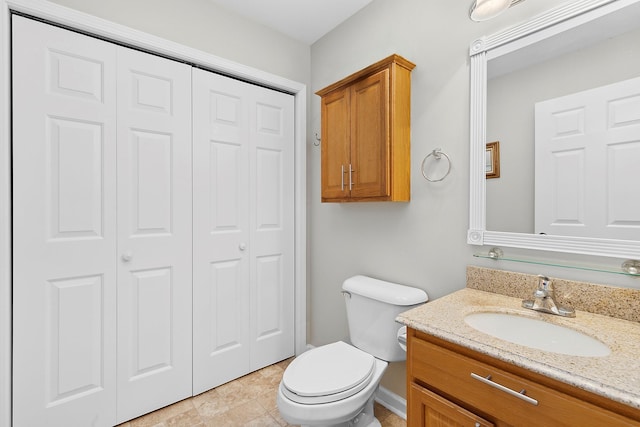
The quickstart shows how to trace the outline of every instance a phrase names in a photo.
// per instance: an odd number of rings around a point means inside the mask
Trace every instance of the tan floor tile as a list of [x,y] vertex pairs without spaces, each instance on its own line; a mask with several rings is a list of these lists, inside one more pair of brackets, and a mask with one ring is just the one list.
[[264,407],[266,411],[270,413],[278,410],[277,403],[277,393],[278,395],[277,389],[272,389],[261,395],[257,397],[257,401]]
[[228,396],[219,396],[214,399],[203,400],[197,405],[196,409],[202,418],[211,418],[219,415],[225,413],[231,409],[231,407],[228,402],[229,398]]
[[283,361],[277,363],[276,365],[283,369],[283,371],[287,368],[289,364],[293,361],[295,357],[291,357],[291,358],[283,360]]
[[171,418],[165,421],[166,427],[204,427],[205,425],[196,409],[192,409],[188,411]]
[[245,427],[280,427],[280,425],[270,414],[265,414],[242,425]]
[[279,382],[284,372],[284,369],[277,364],[274,365],[271,365],[264,368],[258,371],[262,376],[267,377],[272,377],[276,376]]
[[188,411],[194,408],[193,404],[191,399],[186,399],[135,419],[130,421],[130,427],[166,427],[164,421]]
[[162,421],[158,422],[154,417],[149,418],[149,416],[143,416],[138,418],[131,421],[130,423],[131,427],[167,427],[165,423]]
[[205,425],[208,427],[238,427],[234,420],[229,417],[226,413],[222,413],[224,414],[219,414],[211,418],[205,419]]
[[[284,370],[294,358],[290,358],[198,395],[123,424],[118,427],[258,427],[293,427],[282,418],[277,407],[277,392]],[[381,405],[376,403],[374,407],[375,415],[384,427],[406,427],[406,421]]]
[[394,413],[382,405],[376,402],[375,404],[374,402],[374,415],[380,422]]
[[226,412],[230,418],[236,422],[236,425],[243,425],[255,419],[265,415],[268,415],[266,410],[256,401],[252,401],[236,407]]
[[267,377],[263,376],[258,373],[255,373],[244,377],[239,380],[238,381],[241,387],[234,396],[244,403],[249,400],[255,399],[265,393],[276,389],[279,384],[280,380],[279,378],[273,376]]
[[196,409],[200,406],[206,402],[218,399],[220,394],[218,388],[212,389],[192,397],[193,404]]
[[240,380],[245,377],[240,378],[240,379],[233,381],[227,383],[217,387],[214,390],[221,395],[227,395],[235,393],[242,388],[242,385],[240,384]]
[[376,402],[374,405],[374,414],[376,418],[380,421],[383,427],[406,427],[406,421],[401,417],[382,405]]
[[274,412],[271,412],[270,415],[275,419],[279,426],[284,427],[292,427],[292,425],[288,424],[281,416],[278,410]]
[[394,414],[393,414],[388,417],[382,422],[381,423],[382,427],[406,427],[406,421],[402,418]]

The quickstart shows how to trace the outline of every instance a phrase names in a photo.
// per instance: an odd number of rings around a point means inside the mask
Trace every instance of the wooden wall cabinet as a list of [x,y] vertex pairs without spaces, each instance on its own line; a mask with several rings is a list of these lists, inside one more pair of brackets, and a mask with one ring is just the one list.
[[392,55],[317,92],[321,99],[322,140],[321,171],[322,202],[385,201],[410,201],[410,97],[411,91],[410,74],[415,65],[398,55]]
[[472,426],[476,427],[539,426],[596,426],[619,427],[640,426],[640,411],[633,408],[491,357],[409,328],[408,335],[407,380],[408,391],[407,418],[407,427],[449,427]]

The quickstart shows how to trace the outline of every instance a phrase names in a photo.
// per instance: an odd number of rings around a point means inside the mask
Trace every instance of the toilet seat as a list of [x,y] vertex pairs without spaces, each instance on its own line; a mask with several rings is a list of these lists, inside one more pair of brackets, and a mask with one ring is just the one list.
[[295,402],[306,404],[317,404],[333,402],[350,397],[362,390],[370,383],[375,371],[375,358],[371,355],[350,345],[343,342],[337,342],[307,351],[295,359],[286,369],[282,379],[281,390],[285,396]]

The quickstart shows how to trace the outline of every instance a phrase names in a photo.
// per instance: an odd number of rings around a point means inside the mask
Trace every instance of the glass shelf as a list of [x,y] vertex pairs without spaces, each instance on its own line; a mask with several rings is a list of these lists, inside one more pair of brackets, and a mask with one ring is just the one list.
[[569,264],[537,259],[530,259],[523,257],[514,257],[504,256],[503,251],[499,248],[493,248],[487,253],[477,253],[473,254],[474,257],[499,261],[504,261],[546,266],[598,272],[616,274],[636,278],[640,278],[640,261],[628,260],[622,263],[618,270],[613,267],[599,267],[576,265]]

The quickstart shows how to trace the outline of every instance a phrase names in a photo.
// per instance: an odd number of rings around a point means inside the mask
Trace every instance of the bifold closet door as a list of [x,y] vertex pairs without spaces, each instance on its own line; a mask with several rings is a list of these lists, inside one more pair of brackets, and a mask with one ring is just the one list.
[[22,17],[13,16],[13,300],[13,402],[15,426],[109,426],[191,396],[191,100],[190,67]]
[[191,66],[126,48],[118,48],[117,145],[117,209],[118,231],[117,320],[118,324],[117,405],[118,422],[122,422],[192,395],[192,302],[191,133]]
[[201,70],[193,69],[193,118],[194,252],[193,256],[194,300],[194,395],[294,354],[294,290],[293,273],[294,227],[293,100],[292,96]]
[[13,324],[13,426],[18,427],[43,426],[109,426],[116,422],[116,152],[116,47],[108,43],[14,15],[12,19],[13,41]]

